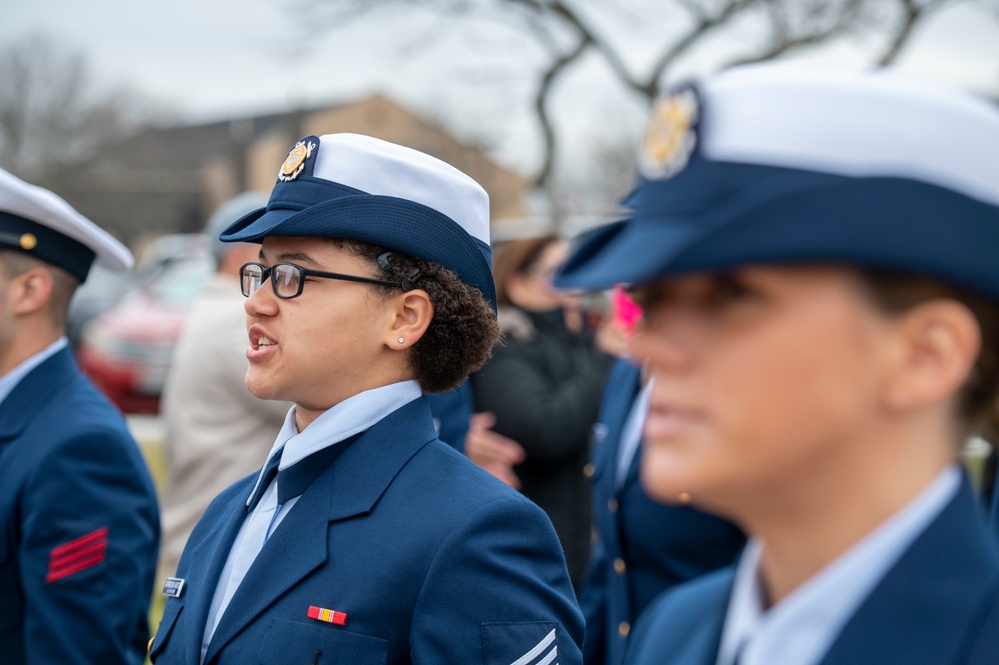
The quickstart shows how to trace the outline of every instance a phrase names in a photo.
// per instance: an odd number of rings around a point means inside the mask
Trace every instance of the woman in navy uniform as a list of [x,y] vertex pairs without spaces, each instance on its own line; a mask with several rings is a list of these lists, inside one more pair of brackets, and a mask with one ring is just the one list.
[[999,210],[999,113],[992,104],[885,72],[824,71],[789,64],[737,68],[672,93],[653,108],[632,219],[605,227],[579,246],[556,283],[586,289],[629,283],[645,316],[630,346],[653,380],[643,442],[642,479],[647,491],[663,501],[687,492],[692,503],[731,517],[752,535],[737,565],[672,589],[654,602],[639,621],[624,659],[628,664],[731,665],[897,663],[983,665],[999,661],[999,553],[957,459],[968,435],[994,432],[999,381]]
[[138,665],[143,662],[149,630],[147,616],[159,540],[159,522],[155,489],[140,451],[119,412],[80,374],[64,333],[69,300],[95,261],[109,270],[128,270],[132,262],[130,251],[51,192],[29,184],[0,169],[0,661],[12,665],[31,663]]
[[622,662],[628,637],[636,620],[655,597],[666,589],[732,563],[745,544],[745,535],[731,522],[686,505],[690,497],[680,494],[667,504],[650,499],[639,481],[641,427],[647,405],[648,386],[642,390],[640,370],[631,359],[621,359],[613,366],[608,376],[598,422],[594,429],[593,480],[593,509],[596,538],[587,579],[580,595],[580,604],[587,626],[584,648],[584,662],[588,665],[618,665]]
[[294,402],[264,469],[223,491],[196,526],[166,593],[170,596],[150,654],[154,663],[313,663],[319,665],[381,663],[579,663],[583,627],[555,532],[543,511],[437,438],[425,393],[452,389],[485,360],[497,335],[488,238],[488,201],[484,190],[461,172],[425,154],[368,137],[338,133],[300,140],[281,167],[267,207],[239,220],[222,234],[222,240],[261,242],[260,259],[241,268],[248,332],[248,387],[257,397]]

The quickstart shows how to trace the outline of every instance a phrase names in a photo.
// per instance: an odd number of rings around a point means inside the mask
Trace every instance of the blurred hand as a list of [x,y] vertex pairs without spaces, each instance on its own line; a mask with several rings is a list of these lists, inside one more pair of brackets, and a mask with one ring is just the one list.
[[495,432],[491,429],[495,424],[495,415],[488,412],[472,414],[469,429],[464,442],[464,449],[466,456],[482,468],[516,490],[520,488],[520,481],[511,468],[524,461],[526,456],[524,450],[516,441]]
[[630,356],[629,341],[629,335],[619,320],[614,317],[608,317],[601,322],[596,331],[595,342],[597,347],[606,353],[619,358]]

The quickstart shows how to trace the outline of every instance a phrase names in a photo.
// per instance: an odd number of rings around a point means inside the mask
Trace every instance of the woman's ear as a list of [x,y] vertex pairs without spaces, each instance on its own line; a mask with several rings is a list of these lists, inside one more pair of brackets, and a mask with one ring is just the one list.
[[392,324],[387,332],[386,345],[394,349],[403,349],[411,347],[424,335],[432,320],[434,312],[434,307],[428,293],[421,289],[415,289],[404,293],[395,300],[395,308],[392,313]]
[[976,318],[968,308],[955,300],[939,299],[920,304],[904,314],[900,320],[898,332],[901,352],[892,370],[884,396],[886,406],[897,413],[918,409],[947,400],[958,392],[971,372],[981,349],[981,331]]

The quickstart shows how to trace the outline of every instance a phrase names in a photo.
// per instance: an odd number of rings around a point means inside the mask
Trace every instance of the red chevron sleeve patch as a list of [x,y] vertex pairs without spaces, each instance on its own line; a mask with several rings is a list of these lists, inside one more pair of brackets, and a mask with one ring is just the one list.
[[54,548],[50,553],[48,571],[45,582],[50,583],[82,571],[99,563],[106,558],[108,527],[103,527],[94,531]]

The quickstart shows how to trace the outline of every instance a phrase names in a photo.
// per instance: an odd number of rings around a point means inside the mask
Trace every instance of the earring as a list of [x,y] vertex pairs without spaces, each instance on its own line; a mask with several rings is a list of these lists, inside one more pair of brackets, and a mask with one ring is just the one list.
[[399,344],[403,344],[405,341],[405,339],[401,337],[397,339]]

